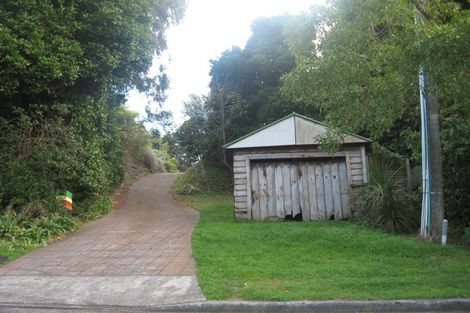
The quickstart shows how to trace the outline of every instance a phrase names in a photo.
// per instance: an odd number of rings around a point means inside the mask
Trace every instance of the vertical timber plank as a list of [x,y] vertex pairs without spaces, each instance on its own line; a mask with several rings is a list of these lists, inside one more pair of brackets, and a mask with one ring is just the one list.
[[258,172],[257,163],[252,163],[251,166],[251,183],[252,205],[251,209],[252,213],[252,219],[256,220],[260,220],[260,212],[259,191],[259,187]]
[[302,219],[305,221],[310,221],[311,219],[310,215],[309,200],[308,176],[308,175],[306,163],[304,160],[303,162],[299,162],[299,190],[300,204],[302,215]]
[[323,179],[323,170],[322,163],[318,162],[315,166],[315,175],[316,199],[318,211],[319,220],[326,220],[327,216],[325,206],[324,184]]
[[351,218],[351,212],[349,200],[349,186],[347,177],[346,166],[345,162],[340,162],[338,167],[339,175],[341,197],[342,211],[342,215],[343,219],[347,219]]
[[245,161],[247,180],[246,178],[247,202],[247,217],[248,219],[252,219],[252,209],[251,205],[252,203],[252,199],[251,194],[252,196],[251,189],[251,173],[250,160],[248,155],[245,155]]
[[266,190],[267,199],[268,219],[273,220],[277,220],[276,207],[275,182],[274,176],[274,172],[275,162],[270,162],[265,164],[266,166],[266,184],[267,192]]
[[327,219],[330,219],[333,214],[334,216],[333,200],[333,196],[331,180],[331,169],[330,162],[324,162],[322,163],[323,171],[324,193],[325,199],[325,207]]
[[352,185],[352,180],[351,163],[350,156],[349,152],[345,152],[346,168],[347,171],[348,185]]
[[276,163],[275,172],[275,190],[276,200],[275,204],[276,208],[276,214],[278,219],[282,219],[285,217],[284,208],[284,189],[283,182],[282,163],[278,162]]
[[298,164],[296,163],[291,163],[290,169],[291,177],[291,190],[292,212],[292,218],[293,218],[298,214],[301,212],[300,207],[299,184],[298,169]]
[[363,172],[362,170],[363,177],[363,181],[366,185],[368,182],[368,173],[367,162],[367,158],[365,150],[365,146],[361,146],[361,154],[362,164]]
[[260,219],[262,220],[266,220],[268,216],[267,199],[267,192],[266,171],[266,164],[260,163],[258,163],[258,175],[259,183],[260,205]]
[[338,161],[334,160],[336,161],[334,161],[330,163],[331,169],[331,178],[332,188],[333,202],[334,214],[335,220],[341,220],[342,218],[341,201],[341,196],[340,183],[338,170]]
[[284,214],[287,215],[291,215],[292,213],[292,209],[291,182],[290,167],[290,163],[284,162],[282,164],[283,181],[284,197]]
[[315,221],[320,219],[317,203],[317,198],[315,182],[315,167],[312,161],[307,163],[308,183],[309,203],[310,215],[310,219]]

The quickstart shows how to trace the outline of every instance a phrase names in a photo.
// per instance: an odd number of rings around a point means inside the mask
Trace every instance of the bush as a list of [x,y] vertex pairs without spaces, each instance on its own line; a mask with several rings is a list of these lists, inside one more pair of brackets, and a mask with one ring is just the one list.
[[67,215],[63,215],[55,213],[44,217],[34,217],[24,214],[10,211],[0,216],[0,239],[12,242],[13,244],[26,246],[33,245],[42,245],[46,244],[53,239],[65,235],[66,233],[77,229],[77,225],[73,218]]
[[100,218],[106,215],[111,211],[112,207],[112,199],[108,196],[101,196],[95,199],[89,199],[75,206],[73,211],[73,215],[78,217],[81,221],[86,222]]
[[205,164],[202,162],[198,162],[187,170],[184,174],[178,177],[173,185],[173,189],[175,193],[180,194],[209,193],[231,193],[233,190],[233,181],[232,172],[227,167],[216,167]]
[[160,173],[165,172],[165,164],[163,160],[158,156],[157,155],[153,149],[149,148],[145,148],[143,154],[144,159],[144,163],[146,167],[150,172],[151,173]]
[[[115,131],[109,129],[97,134],[89,133],[85,130],[65,124],[62,119],[44,118],[42,110],[28,114],[20,110],[16,113],[17,118],[10,120],[0,119],[0,145],[3,149],[0,153],[0,207],[5,207],[11,204],[16,208],[32,202],[43,202],[47,208],[53,208],[57,193],[64,190],[71,190],[74,194],[74,199],[79,200],[88,198],[109,190],[122,181],[122,172],[120,146],[120,142]],[[81,126],[87,127],[84,121]]]
[[394,233],[412,232],[417,228],[419,212],[414,205],[416,201],[415,196],[410,192],[406,190],[406,181],[401,177],[400,172],[402,169],[396,167],[392,161],[378,157],[370,159],[369,165],[370,181],[369,185],[360,192],[355,195],[354,200],[357,207],[357,220],[362,223]]
[[67,233],[76,230],[81,222],[87,222],[101,217],[109,213],[112,207],[112,199],[108,196],[101,196],[94,199],[89,199],[75,206],[73,211],[71,212],[60,209],[57,200],[56,213],[50,213],[50,208],[46,209],[40,202],[32,202],[16,208],[12,205],[6,208],[2,215],[0,215],[0,241],[8,242],[17,247],[25,246],[43,245],[53,241],[55,238],[64,236]]
[[178,167],[179,165],[177,160],[170,155],[169,150],[169,143],[164,142],[160,139],[157,139],[158,150],[154,150],[157,154],[157,156],[161,158],[164,162],[165,170],[170,173],[178,171]]
[[170,158],[166,160],[165,165],[166,171],[172,173],[178,172],[178,162],[177,160],[173,158]]

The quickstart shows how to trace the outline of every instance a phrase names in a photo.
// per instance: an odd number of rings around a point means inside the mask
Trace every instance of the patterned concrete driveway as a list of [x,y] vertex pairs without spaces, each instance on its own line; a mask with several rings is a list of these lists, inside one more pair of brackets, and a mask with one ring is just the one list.
[[157,305],[205,300],[197,284],[194,260],[191,249],[191,235],[199,214],[193,209],[184,207],[174,201],[170,194],[170,186],[177,174],[157,174],[144,177],[134,183],[118,197],[120,204],[107,216],[84,226],[81,230],[46,247],[37,250],[5,266],[0,269],[0,302],[87,304],[126,305]]

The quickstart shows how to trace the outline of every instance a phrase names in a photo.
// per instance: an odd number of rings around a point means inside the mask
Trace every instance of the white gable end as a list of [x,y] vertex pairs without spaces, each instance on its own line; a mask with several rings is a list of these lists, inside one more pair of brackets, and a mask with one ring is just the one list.
[[[262,147],[301,145],[315,145],[319,144],[317,137],[327,133],[329,127],[323,123],[315,121],[294,113],[283,119],[266,126],[257,131],[226,145],[226,149]],[[363,137],[351,134],[343,134],[343,143],[347,144],[352,143],[367,143],[371,140]]]
[[252,135],[240,140],[229,146],[227,148],[231,149],[236,148],[260,147],[275,146],[295,145],[295,127],[294,116],[286,119],[259,131]]
[[[315,123],[309,120],[303,118],[299,116],[295,116],[296,138],[296,145],[304,145],[319,144],[317,137],[326,134],[328,131],[328,127],[319,123]],[[368,141],[358,136],[354,135],[344,134],[342,143],[364,143]]]

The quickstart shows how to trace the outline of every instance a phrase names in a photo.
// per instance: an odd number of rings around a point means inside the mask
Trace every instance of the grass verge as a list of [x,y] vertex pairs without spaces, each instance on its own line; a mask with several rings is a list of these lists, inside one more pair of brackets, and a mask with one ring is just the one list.
[[12,244],[12,242],[3,240],[0,240],[0,254],[1,258],[0,262],[0,266],[7,262],[10,262],[27,253],[37,248],[39,246],[35,245],[20,245],[20,246]]
[[211,300],[233,299],[254,300],[317,300],[340,299],[354,300],[379,299],[422,299],[470,297],[470,251],[451,245],[444,247],[435,244],[418,242],[412,238],[388,234],[349,222],[237,222],[233,220],[232,197],[217,195],[196,195],[180,197],[182,201],[198,209],[200,213],[200,219],[193,234],[193,253],[196,260],[198,277],[202,289],[206,297]]

